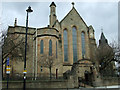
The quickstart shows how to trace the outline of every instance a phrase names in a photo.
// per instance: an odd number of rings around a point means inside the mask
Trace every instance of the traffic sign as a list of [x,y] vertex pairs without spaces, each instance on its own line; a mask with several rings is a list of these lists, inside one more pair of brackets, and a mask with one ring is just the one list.
[[10,68],[9,64],[6,68],[6,73],[9,74],[10,74]]
[[27,70],[24,70],[23,73],[26,74],[27,72]]
[[9,56],[7,59],[7,67],[9,64]]

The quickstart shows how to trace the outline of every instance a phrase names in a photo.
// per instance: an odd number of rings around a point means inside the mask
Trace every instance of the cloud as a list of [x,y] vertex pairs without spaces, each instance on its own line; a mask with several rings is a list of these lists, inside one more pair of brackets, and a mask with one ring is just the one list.
[[94,3],[77,3],[76,6],[78,10],[78,11],[89,27],[89,25],[92,25],[94,27],[97,41],[98,41],[99,37],[100,39],[101,28],[103,28],[103,31],[107,39],[111,42],[112,39],[116,39],[118,36],[118,8],[117,3],[113,2],[100,2],[102,3],[98,2],[100,3],[96,2],[92,2]]
[[[103,31],[108,40],[111,41],[113,37],[114,38],[117,38],[118,36],[118,9],[117,2],[90,2],[92,3],[86,2],[75,2],[75,7],[81,16],[88,26],[91,25],[94,27],[95,31],[95,33],[97,41],[98,42],[99,37],[100,39],[101,27],[103,27]],[[25,26],[26,20],[26,10],[29,5],[32,7],[33,11],[33,13],[29,14],[29,26],[36,27],[44,27],[48,25],[49,23],[49,15],[50,11],[49,6],[51,2],[16,2],[4,2],[2,7],[3,7],[2,15],[2,19],[4,23],[10,25],[14,25],[14,19],[17,18],[18,18],[18,25],[20,25]],[[56,6],[57,17],[59,21],[63,19],[66,14],[70,11],[72,7],[71,2],[56,2],[57,8]]]

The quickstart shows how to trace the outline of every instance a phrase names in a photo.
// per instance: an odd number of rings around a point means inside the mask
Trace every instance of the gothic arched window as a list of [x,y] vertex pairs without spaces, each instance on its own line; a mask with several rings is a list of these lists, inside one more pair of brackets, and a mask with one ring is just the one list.
[[49,40],[49,56],[52,56],[52,40]]
[[40,54],[43,54],[44,50],[44,44],[43,40],[41,40],[40,45]]
[[68,61],[68,41],[67,30],[65,28],[64,33],[64,61]]
[[77,60],[77,32],[76,27],[73,27],[72,30],[72,35],[73,47],[73,62],[76,62]]
[[57,40],[56,42],[56,59],[57,57]]
[[82,47],[82,57],[86,56],[85,55],[85,33],[83,31],[81,34]]

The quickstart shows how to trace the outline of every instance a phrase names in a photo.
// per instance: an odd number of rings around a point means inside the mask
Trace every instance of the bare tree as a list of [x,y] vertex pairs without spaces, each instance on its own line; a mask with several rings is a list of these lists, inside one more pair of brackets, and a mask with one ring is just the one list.
[[[101,71],[103,74],[103,70],[104,72],[107,68],[108,69],[112,68],[111,69],[114,67],[114,64],[111,62],[116,60],[114,58],[115,52],[114,54],[113,48],[112,48],[108,45],[107,44],[105,45],[99,46],[97,50],[97,54],[96,52],[98,60],[100,68],[99,66],[100,73]],[[110,70],[108,70],[108,71],[109,71]]]
[[118,41],[118,44],[115,40],[109,45],[112,47],[115,54],[114,58],[116,62],[117,71],[119,74],[120,76],[120,45]]
[[47,54],[42,54],[44,55],[40,58],[42,59],[37,62],[44,67],[49,69],[49,73],[50,79],[51,81],[52,75],[52,68],[56,65],[60,64],[61,63],[56,61],[56,56],[55,55],[51,55],[51,56]]
[[[8,58],[9,56],[10,60],[19,60],[23,61],[24,60],[25,52],[25,37],[21,36],[20,34],[16,35],[6,34],[8,35],[3,35],[3,39],[2,37],[3,40],[1,44],[2,44],[2,77],[3,75],[3,65],[6,64],[7,60],[7,56]],[[27,49],[28,47],[27,51],[29,51],[29,45],[27,45]]]
[[114,54],[115,52],[115,57],[114,57],[117,63],[118,61],[119,63],[120,55],[120,46],[116,41],[112,41],[114,42],[110,43],[111,48],[112,47]]
[[3,32],[2,30],[0,33],[0,48],[4,43],[4,39],[5,39],[7,35],[6,36],[6,31]]
[[[11,35],[6,35],[8,36],[4,38],[4,44],[2,46],[2,52],[3,50],[2,55],[3,64],[4,64],[6,63],[6,59],[9,55],[12,59],[18,57],[16,58],[21,58],[19,59],[23,61],[24,59],[24,55],[25,45],[25,41],[24,37],[22,37],[19,35],[15,36]],[[27,49],[29,46],[30,45],[27,45]]]
[[113,75],[115,74],[116,65],[115,67],[115,62],[118,62],[119,60],[120,54],[120,50],[118,45],[114,40],[110,45],[106,44],[102,45],[98,47],[96,55],[97,56],[99,63],[100,68],[99,66],[99,68],[100,72],[105,73],[106,72],[110,72],[106,74],[112,73],[110,74]]

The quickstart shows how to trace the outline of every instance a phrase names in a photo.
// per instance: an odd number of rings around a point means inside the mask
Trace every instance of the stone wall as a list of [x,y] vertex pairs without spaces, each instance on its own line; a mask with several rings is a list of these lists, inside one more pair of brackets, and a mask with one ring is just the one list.
[[[71,83],[66,80],[62,80],[64,81],[60,80],[62,81],[57,80],[59,81],[27,81],[26,88],[37,88],[35,89],[40,88],[74,88],[74,83]],[[13,82],[9,82],[9,88],[23,88],[23,81],[15,81]],[[6,88],[7,87],[7,83],[5,82],[2,83],[2,88]]]
[[[32,88],[30,89],[35,88],[33,89],[37,88],[35,89],[44,88],[78,88],[79,84],[78,86],[78,81],[74,79],[76,79],[76,77],[70,76],[71,77],[67,80],[68,79],[64,80],[65,79],[58,80],[60,79],[56,80],[51,80],[53,81],[47,80],[36,80],[26,81],[26,88]],[[100,80],[95,82],[93,82],[93,86],[84,85],[86,88],[93,87],[105,86],[120,85],[119,80],[118,82],[118,78],[110,78],[112,79],[109,78],[107,79],[105,79],[101,82]],[[11,81],[8,83],[9,87],[10,88],[23,88],[23,81]],[[7,86],[7,82],[4,81],[2,84],[2,88],[6,88]]]
[[103,86],[105,86],[110,85],[108,86],[113,85],[120,85],[120,80],[119,82],[120,78],[120,77],[109,77],[107,78],[103,78],[102,81]]

